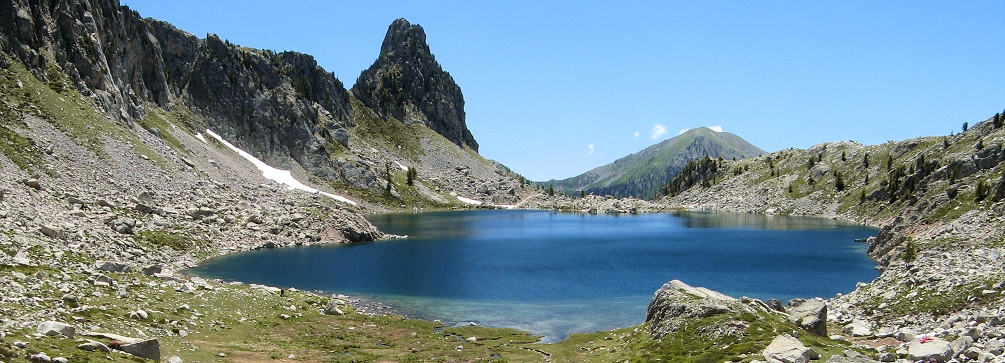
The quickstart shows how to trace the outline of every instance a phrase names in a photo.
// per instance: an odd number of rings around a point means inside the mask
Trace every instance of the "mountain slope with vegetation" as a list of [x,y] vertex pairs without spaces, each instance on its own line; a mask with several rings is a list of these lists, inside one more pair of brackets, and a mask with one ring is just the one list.
[[845,325],[857,321],[871,328],[875,334],[896,335],[900,332],[938,332],[949,337],[967,335],[982,343],[1000,336],[1001,329],[981,323],[988,317],[1002,317],[1002,287],[1005,282],[1005,189],[1005,122],[999,113],[970,127],[965,123],[960,134],[926,137],[866,146],[852,141],[818,144],[806,150],[790,149],[740,161],[705,159],[693,161],[682,173],[661,189],[661,201],[674,208],[746,212],[838,218],[881,227],[880,235],[867,239],[868,253],[878,261],[883,272],[879,278],[831,301],[831,323]]
[[714,131],[708,128],[701,127],[689,130],[673,138],[661,142],[636,153],[621,158],[612,163],[591,170],[578,176],[561,180],[554,180],[538,183],[544,186],[553,186],[555,190],[571,195],[579,195],[581,190],[587,194],[608,195],[649,199],[654,197],[659,188],[680,172],[686,164],[692,160],[704,157],[735,159],[755,157],[767,153],[732,133]]

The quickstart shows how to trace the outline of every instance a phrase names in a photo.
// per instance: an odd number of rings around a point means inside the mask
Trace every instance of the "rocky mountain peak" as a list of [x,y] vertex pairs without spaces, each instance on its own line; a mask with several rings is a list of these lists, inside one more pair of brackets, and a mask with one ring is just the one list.
[[419,25],[413,25],[403,18],[399,18],[390,25],[381,47],[381,55],[416,56],[433,58],[426,41],[426,36],[423,28]]
[[393,117],[405,123],[421,123],[459,146],[467,146],[476,151],[479,147],[465,123],[464,102],[460,88],[449,74],[442,69],[429,49],[422,26],[410,24],[406,19],[397,19],[389,27],[381,48],[381,52],[375,63],[361,74],[352,89],[353,95],[384,118]]

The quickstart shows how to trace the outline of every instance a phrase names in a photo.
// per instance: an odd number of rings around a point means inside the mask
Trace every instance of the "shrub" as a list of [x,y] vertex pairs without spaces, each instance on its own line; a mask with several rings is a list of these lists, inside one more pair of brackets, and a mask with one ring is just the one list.
[[845,185],[842,177],[840,173],[836,173],[835,180],[835,186],[838,191],[843,191],[845,187]]
[[976,186],[975,191],[975,200],[978,202],[982,201],[987,198],[990,193],[990,187],[989,183],[985,180],[980,180]]
[[406,183],[410,186],[414,184],[414,179],[417,178],[417,169],[413,167],[408,167],[406,174],[407,179]]
[[904,261],[909,262],[913,262],[917,257],[917,248],[913,240],[908,240],[904,250],[900,256]]

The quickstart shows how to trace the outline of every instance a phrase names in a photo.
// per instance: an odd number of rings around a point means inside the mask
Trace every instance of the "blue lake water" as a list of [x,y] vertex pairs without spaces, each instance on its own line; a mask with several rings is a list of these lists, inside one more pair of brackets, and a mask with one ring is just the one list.
[[854,290],[857,282],[868,282],[880,275],[866,252],[866,245],[853,240],[879,233],[874,228],[823,219],[734,213],[692,212],[631,215],[587,215],[536,211],[508,210],[504,211],[465,211],[370,216],[369,220],[385,232],[410,236],[406,239],[362,244],[299,247],[245,252],[215,259],[189,271],[200,276],[372,298],[393,306],[396,311],[411,317],[441,320],[450,325],[476,322],[482,325],[516,328],[543,335],[546,342],[564,339],[569,333],[605,330],[643,323],[652,293],[669,280],[678,279],[692,285],[707,287],[729,295],[779,299],[829,297]]

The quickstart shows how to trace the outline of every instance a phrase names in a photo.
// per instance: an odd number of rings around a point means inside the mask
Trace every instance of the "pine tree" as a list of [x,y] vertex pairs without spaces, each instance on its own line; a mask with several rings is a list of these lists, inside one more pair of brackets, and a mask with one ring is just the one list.
[[968,122],[964,122],[962,126],[962,129],[964,132],[968,130]]
[[869,175],[867,174],[866,173],[864,181],[864,185],[868,185],[869,183]]
[[841,161],[847,161],[846,159],[846,155],[844,151],[842,151],[841,157]]
[[1001,127],[1002,124],[1001,115],[1000,113],[996,113],[993,119],[993,126],[994,128],[998,128]]
[[417,178],[417,169],[413,167],[408,167],[406,174],[407,179],[406,183],[410,186],[414,184],[414,179]]
[[390,163],[388,162],[389,163],[385,163],[385,178],[387,183],[385,192],[390,193],[393,185],[393,179],[392,179]]
[[948,140],[948,137],[944,137],[943,140],[943,148],[944,150],[949,148],[950,146],[950,144]]
[[580,190],[580,198],[585,198],[586,195],[585,190]]
[[892,170],[893,162],[893,160],[892,155],[888,155],[887,164],[886,162],[886,167],[888,171]]
[[835,177],[835,186],[838,191],[843,191],[845,187],[845,185],[842,177],[840,173],[837,173]]
[[868,168],[869,166],[869,155],[870,154],[866,153],[863,159],[863,166],[864,168]]
[[554,196],[555,194],[555,190],[553,186],[553,184],[549,184],[547,191],[547,194],[550,196]]
[[864,202],[866,198],[866,194],[864,188],[861,192],[860,197],[860,203],[864,203]]

